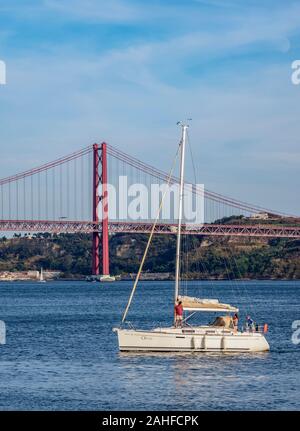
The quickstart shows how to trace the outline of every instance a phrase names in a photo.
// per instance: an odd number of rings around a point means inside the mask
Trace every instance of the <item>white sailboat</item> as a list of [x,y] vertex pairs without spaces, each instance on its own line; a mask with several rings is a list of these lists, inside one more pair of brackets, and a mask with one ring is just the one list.
[[41,267],[39,275],[39,281],[40,283],[44,283],[47,281],[44,279],[43,268]]
[[[260,352],[269,350],[269,345],[264,335],[264,331],[257,328],[242,332],[233,327],[231,313],[237,313],[238,309],[228,304],[221,303],[216,299],[202,299],[180,295],[180,268],[181,234],[183,199],[185,154],[186,140],[188,125],[180,123],[182,128],[182,135],[180,145],[181,162],[180,173],[179,211],[178,220],[176,255],[175,288],[174,305],[181,301],[183,310],[190,313],[183,321],[179,328],[175,320],[172,326],[155,328],[151,330],[145,330],[132,328],[128,329],[122,327],[113,329],[118,335],[119,351],[164,352]],[[217,312],[226,315],[218,318],[210,325],[192,326],[187,321],[198,312]],[[122,323],[125,321],[147,252],[147,247],[136,280],[123,316]],[[151,235],[148,244],[151,240]]]

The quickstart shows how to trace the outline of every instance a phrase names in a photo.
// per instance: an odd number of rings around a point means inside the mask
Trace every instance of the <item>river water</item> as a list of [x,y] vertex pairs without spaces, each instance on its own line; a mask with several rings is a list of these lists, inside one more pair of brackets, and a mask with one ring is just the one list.
[[[300,319],[300,282],[263,281],[239,282],[188,282],[189,295],[214,298],[239,306],[242,320],[248,312],[258,323],[269,323],[268,340],[272,350],[268,353],[232,355],[228,354],[139,354],[118,352],[116,334],[111,331],[114,326],[118,326],[131,289],[131,282],[120,282],[104,284],[80,282],[16,283],[0,283],[0,319],[6,323],[6,345],[0,345],[0,410],[7,410],[252,410],[294,410],[300,408],[300,346],[292,343],[292,322]],[[169,324],[172,320],[173,282],[140,282],[128,319],[139,328]],[[201,317],[211,320],[212,314]]]

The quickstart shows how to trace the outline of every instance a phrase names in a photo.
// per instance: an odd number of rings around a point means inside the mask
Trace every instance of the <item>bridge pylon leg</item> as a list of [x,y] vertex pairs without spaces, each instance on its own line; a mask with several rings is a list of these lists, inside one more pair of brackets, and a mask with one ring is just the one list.
[[[93,149],[93,221],[99,223],[99,204],[102,200],[102,234],[100,240],[100,232],[93,232],[92,261],[92,273],[94,277],[103,281],[113,281],[115,277],[111,277],[109,271],[109,242],[108,219],[108,191],[107,182],[108,178],[107,165],[107,144],[103,142],[100,146],[98,144],[94,144]],[[102,273],[100,273],[100,256],[99,249],[102,245]],[[102,189],[101,196],[99,189],[101,184]],[[101,166],[101,176],[99,172],[100,164]]]
[[102,165],[102,174],[101,178],[102,188],[102,197],[101,195],[102,203],[102,271],[103,279],[110,277],[109,272],[109,244],[108,221],[108,193],[107,182],[108,178],[107,171],[107,147],[105,142],[101,143],[102,155],[101,159]]
[[[100,160],[99,148],[98,144],[94,144],[93,147],[93,216],[93,222],[99,222],[99,218],[98,209],[101,198],[99,194],[100,178],[99,172]],[[93,276],[99,276],[100,272],[100,259],[99,252],[100,240],[100,236],[99,232],[93,232],[92,243],[92,272]]]

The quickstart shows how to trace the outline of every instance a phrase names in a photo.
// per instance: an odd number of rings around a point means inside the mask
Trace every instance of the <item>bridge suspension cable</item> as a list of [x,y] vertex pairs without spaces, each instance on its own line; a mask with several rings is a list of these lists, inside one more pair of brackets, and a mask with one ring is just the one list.
[[[0,179],[0,217],[4,220],[55,220],[62,219],[87,221],[92,220],[93,154],[93,146],[89,145],[85,148],[32,169]],[[117,180],[121,175],[126,176],[131,184],[137,182],[143,183],[148,189],[154,179],[160,183],[166,184],[168,180],[168,174],[165,172],[139,160],[112,146],[107,143],[108,167],[108,183],[115,181],[116,187],[116,193],[120,195],[122,191],[118,189]],[[224,217],[239,216],[247,216],[260,212],[283,216],[291,216],[279,211],[274,211],[262,206],[252,204],[239,200],[205,189],[196,188],[196,184],[186,184],[186,187],[196,195],[205,196],[205,223],[214,223],[218,220],[221,224]],[[179,179],[173,174],[171,184],[179,183]],[[126,214],[119,214],[119,221],[126,221]],[[171,223],[175,220],[166,220],[166,223]]]
[[[249,213],[266,212],[273,214],[285,216],[291,216],[279,211],[274,211],[264,207],[256,205],[254,205],[235,199],[213,192],[209,190],[205,189],[204,192],[204,197],[215,202],[230,206],[247,212]],[[162,171],[131,156],[121,151],[110,145],[107,145],[107,150],[110,155],[115,158],[137,169],[150,175],[151,176],[163,181],[167,181],[168,177],[167,173]],[[202,193],[201,190],[196,190],[195,185],[188,184],[187,187],[192,187],[194,193]],[[179,183],[179,178],[173,175],[172,180],[175,183]]]

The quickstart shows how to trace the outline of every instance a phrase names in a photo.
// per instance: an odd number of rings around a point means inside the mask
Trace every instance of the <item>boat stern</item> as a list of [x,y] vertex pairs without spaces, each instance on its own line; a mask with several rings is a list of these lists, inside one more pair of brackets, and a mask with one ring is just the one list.
[[266,338],[262,333],[257,342],[257,351],[265,352],[270,350],[270,346]]

